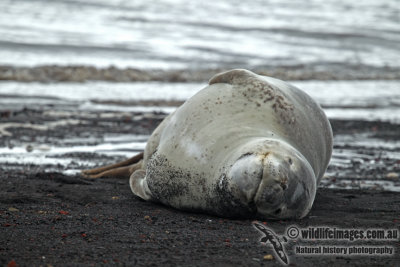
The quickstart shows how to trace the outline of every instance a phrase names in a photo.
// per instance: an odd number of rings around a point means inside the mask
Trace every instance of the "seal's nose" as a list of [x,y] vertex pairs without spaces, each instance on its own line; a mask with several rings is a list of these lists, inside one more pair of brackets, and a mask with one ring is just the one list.
[[261,182],[257,193],[255,201],[258,207],[262,209],[271,211],[279,208],[279,207],[284,201],[284,195],[285,187],[281,186],[284,180],[287,181],[286,173],[282,171],[282,165],[281,159],[272,153],[268,152],[266,153],[262,153],[258,155],[263,163],[263,178]]

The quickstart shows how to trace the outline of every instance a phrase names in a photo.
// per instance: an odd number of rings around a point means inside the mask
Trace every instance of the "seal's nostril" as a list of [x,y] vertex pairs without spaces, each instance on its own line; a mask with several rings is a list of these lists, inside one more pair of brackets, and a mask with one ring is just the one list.
[[274,214],[277,215],[281,212],[281,208],[280,208],[276,210],[275,210]]
[[284,191],[287,187],[287,185],[285,183],[280,183],[280,185]]
[[286,176],[284,177],[282,177],[279,183],[279,184],[283,190],[286,190],[288,186],[288,177]]

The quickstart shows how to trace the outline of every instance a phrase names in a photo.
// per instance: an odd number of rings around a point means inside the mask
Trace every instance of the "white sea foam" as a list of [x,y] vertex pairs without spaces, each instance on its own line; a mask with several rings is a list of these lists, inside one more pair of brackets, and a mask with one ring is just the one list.
[[[177,107],[155,106],[135,106],[112,104],[104,104],[91,101],[91,100],[125,102],[145,100],[176,100],[185,101],[207,85],[203,83],[170,83],[152,82],[130,83],[93,82],[81,83],[59,83],[53,84],[31,83],[22,83],[11,81],[9,82],[0,82],[0,92],[3,96],[0,100],[0,109],[12,109],[20,107],[21,103],[27,105],[42,104],[71,106],[71,109],[76,111],[76,105],[81,112],[93,110],[103,110],[126,112],[133,112],[158,111],[168,113],[172,112]],[[400,122],[400,80],[370,80],[366,81],[296,81],[290,82],[306,92],[325,108],[325,112],[329,118],[344,119],[376,120]]]

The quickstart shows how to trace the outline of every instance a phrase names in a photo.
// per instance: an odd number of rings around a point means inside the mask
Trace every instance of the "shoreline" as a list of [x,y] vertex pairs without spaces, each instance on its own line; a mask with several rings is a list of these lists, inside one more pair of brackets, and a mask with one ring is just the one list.
[[[147,138],[158,125],[167,115],[167,113],[152,111],[143,111],[144,106],[137,111],[105,110],[94,109],[84,110],[79,109],[79,103],[69,102],[49,105],[48,102],[27,108],[24,104],[24,98],[14,98],[21,102],[21,106],[15,103],[11,109],[0,111],[0,159],[1,169],[8,172],[23,170],[27,167],[40,170],[46,167],[49,171],[73,174],[80,169],[111,163],[133,155],[144,148]],[[334,135],[334,153],[322,183],[325,187],[362,189],[367,188],[373,188],[377,190],[388,190],[400,191],[400,147],[398,131],[400,125],[394,122],[330,119]],[[146,101],[140,104],[160,104],[156,101]],[[163,104],[169,103],[172,110],[177,102],[163,102]],[[103,107],[114,104],[105,100]]]

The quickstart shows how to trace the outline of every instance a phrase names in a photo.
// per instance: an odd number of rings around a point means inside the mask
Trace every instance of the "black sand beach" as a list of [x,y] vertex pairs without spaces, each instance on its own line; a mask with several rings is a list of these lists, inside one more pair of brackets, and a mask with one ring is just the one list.
[[[227,0],[195,1],[171,0],[167,1],[75,0],[50,1],[46,0],[1,0],[0,6],[0,266],[266,266],[283,266],[274,249],[282,243],[289,266],[400,266],[399,224],[400,218],[400,7],[398,0],[374,1],[231,1]],[[321,105],[330,120],[334,135],[334,149],[330,164],[319,186],[311,213],[301,220],[275,221],[261,221],[259,226],[275,233],[278,242],[272,238],[266,244],[260,242],[263,235],[253,226],[254,218],[246,219],[219,218],[205,214],[185,212],[138,199],[131,192],[127,179],[85,179],[80,174],[81,170],[118,162],[143,150],[149,135],[170,112],[206,85],[208,80],[216,74],[233,68],[242,68],[290,82],[305,91]],[[331,240],[290,236],[291,230],[312,228],[349,234],[364,233],[397,233],[397,237],[342,239]]]
[[[131,193],[127,179],[105,179],[90,180],[82,178],[79,174],[68,176],[60,172],[66,168],[86,168],[78,163],[83,160],[93,161],[100,165],[117,161],[123,158],[90,153],[72,153],[59,155],[74,159],[68,166],[59,166],[60,171],[50,171],[47,165],[27,165],[12,163],[0,166],[1,173],[0,210],[0,266],[144,266],[207,266],[280,266],[281,262],[277,259],[271,244],[263,245],[259,242],[261,235],[252,225],[252,220],[218,218],[213,216],[178,211],[164,206],[139,200]],[[350,229],[398,229],[400,221],[400,194],[396,192],[385,192],[378,186],[368,189],[329,189],[330,184],[340,188],[340,179],[329,177],[323,188],[319,188],[313,208],[305,219],[293,221],[268,221],[262,222],[279,236],[286,235],[286,229],[293,224],[301,228],[325,226]],[[4,130],[12,134],[0,136],[1,147],[14,147],[23,140],[57,146],[66,138],[91,135],[100,137],[108,133],[125,133],[150,134],[166,115],[161,113],[133,113],[111,116],[87,116],[84,123],[67,124],[43,130],[21,127],[18,123],[28,123],[37,124],[68,119],[83,120],[78,114],[67,116],[61,113],[49,115],[44,106],[1,111],[1,123],[17,123]],[[360,240],[352,242],[344,240],[339,241],[288,239],[284,244],[291,266],[319,266],[323,265],[344,266],[396,266],[400,260],[400,240]],[[334,255],[299,255],[293,247],[300,245],[375,246],[394,247],[394,255],[373,255],[351,256],[338,254]],[[374,156],[385,166],[367,169],[362,167],[369,164],[360,162],[345,170],[336,170],[339,176],[345,174],[356,182],[363,177],[379,177],[399,184],[399,178],[386,175],[399,172],[399,162],[395,162],[390,158],[382,158],[379,150],[367,148],[364,152]],[[347,121],[331,120],[334,134],[372,132],[381,139],[399,140],[398,125],[380,122]],[[335,149],[348,149],[345,147],[335,147]]]

